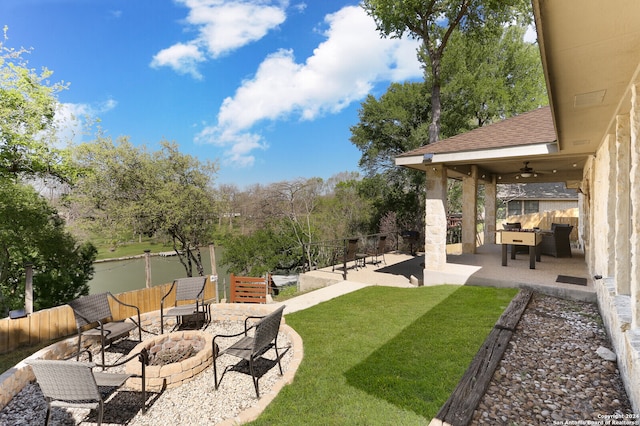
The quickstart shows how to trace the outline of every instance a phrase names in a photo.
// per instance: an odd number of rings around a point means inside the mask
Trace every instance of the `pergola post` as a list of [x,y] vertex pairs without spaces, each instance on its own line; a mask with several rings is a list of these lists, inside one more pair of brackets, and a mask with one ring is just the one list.
[[477,228],[476,224],[477,212],[478,169],[476,165],[472,165],[469,174],[463,178],[462,191],[462,253],[471,254],[476,254],[476,244]]
[[497,188],[496,177],[493,175],[491,182],[485,182],[484,187],[485,191],[484,210],[485,215],[484,230],[484,244],[496,244],[496,226],[497,204]]

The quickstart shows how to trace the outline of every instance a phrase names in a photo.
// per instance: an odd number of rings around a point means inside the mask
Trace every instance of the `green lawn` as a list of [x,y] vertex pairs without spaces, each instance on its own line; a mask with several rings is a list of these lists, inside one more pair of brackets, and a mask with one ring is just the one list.
[[109,248],[109,245],[98,239],[94,243],[98,250],[97,260],[124,257],[144,254],[144,250],[149,250],[153,253],[156,253],[169,251],[173,251],[173,246],[164,244],[163,243],[151,240],[147,240],[142,242],[131,242],[126,244],[122,244],[118,246],[113,250]]
[[286,322],[300,334],[304,343],[304,358],[292,384],[285,387],[253,425],[427,425],[452,392],[494,324],[518,290],[477,287],[437,286],[408,289],[383,287],[370,287],[286,316]]

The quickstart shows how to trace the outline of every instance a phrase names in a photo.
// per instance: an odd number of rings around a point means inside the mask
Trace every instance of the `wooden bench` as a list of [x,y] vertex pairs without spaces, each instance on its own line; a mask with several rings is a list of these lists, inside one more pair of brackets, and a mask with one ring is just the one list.
[[269,288],[270,277],[253,277],[237,276],[231,273],[230,278],[230,303],[267,303],[267,296]]

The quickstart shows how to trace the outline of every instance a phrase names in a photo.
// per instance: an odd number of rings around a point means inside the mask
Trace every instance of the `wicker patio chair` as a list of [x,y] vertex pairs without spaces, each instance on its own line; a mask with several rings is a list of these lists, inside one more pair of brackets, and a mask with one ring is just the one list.
[[[176,317],[176,329],[181,323],[183,317],[195,315],[196,323],[196,327],[200,329],[200,316],[204,314],[204,323],[208,323],[210,318],[209,305],[204,303],[204,294],[206,281],[206,277],[189,277],[174,280],[167,293],[162,297],[160,309],[161,319],[161,334],[164,334],[164,316]],[[171,294],[175,287],[175,301],[174,306],[165,311],[164,303],[166,298]],[[178,302],[193,302],[191,303],[178,305]]]
[[[68,304],[72,309],[74,314],[78,335],[77,359],[80,353],[82,336],[100,337],[101,347],[101,361],[104,366],[105,363],[105,347],[110,344],[119,339],[129,335],[130,331],[138,328],[138,341],[141,341],[141,330],[140,309],[136,306],[124,303],[119,300],[109,292],[94,294],[81,297],[70,302]],[[137,322],[134,318],[129,318],[130,321],[123,320],[117,321],[113,321],[113,317],[109,303],[109,297],[120,305],[135,309],[137,313]]]
[[[277,346],[277,338],[283,312],[285,306],[278,307],[278,309],[266,316],[250,316],[245,319],[245,330],[240,333],[232,335],[218,335],[214,336],[212,345],[213,352],[214,383],[216,391],[219,386],[217,371],[217,358],[224,354],[228,354],[248,361],[250,371],[253,381],[257,398],[260,398],[258,382],[254,364],[256,359],[273,346],[275,350],[277,361],[281,376],[283,373]],[[216,339],[223,338],[234,338],[233,337],[243,336],[243,337],[221,352],[216,344]],[[248,321],[255,319],[260,320],[249,327]],[[253,337],[248,333],[253,328]]]
[[551,232],[547,232],[543,233],[540,249],[541,253],[559,258],[560,257],[572,257],[572,254],[570,242],[570,235],[573,229],[573,226],[566,224],[557,224],[553,223],[551,228]]
[[100,366],[92,362],[88,362],[57,360],[30,360],[24,361],[31,367],[47,403],[45,426],[49,423],[52,407],[66,407],[92,409],[97,410],[97,424],[101,425],[104,413],[104,402],[102,394],[109,394],[122,386],[130,377],[137,377],[141,378],[142,387],[141,406],[143,413],[146,412],[146,389],[145,384],[146,378],[145,367],[148,362],[148,355],[146,349],[115,364],[107,366],[101,366],[107,368],[121,365],[137,357],[142,366],[140,375],[126,374],[115,374],[104,372],[94,372],[93,367]]

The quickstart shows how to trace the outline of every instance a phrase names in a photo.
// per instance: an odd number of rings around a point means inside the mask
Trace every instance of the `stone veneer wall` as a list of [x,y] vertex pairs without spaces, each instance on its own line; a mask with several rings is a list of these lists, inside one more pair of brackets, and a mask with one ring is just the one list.
[[587,236],[586,257],[589,273],[593,275],[601,275],[603,279],[595,281],[595,285],[599,309],[606,329],[617,356],[617,362],[626,391],[635,413],[640,413],[640,329],[633,326],[633,309],[632,296],[628,292],[629,285],[639,285],[628,282],[628,274],[621,274],[616,265],[620,265],[620,259],[616,260],[616,256],[624,256],[624,260],[630,264],[634,262],[630,253],[615,253],[619,243],[618,239],[632,239],[633,235],[616,235],[616,224],[619,219],[628,220],[628,214],[622,214],[616,219],[616,198],[630,195],[616,191],[621,179],[628,180],[628,176],[621,176],[617,171],[616,137],[610,134],[605,140],[595,155],[588,162],[584,172],[583,190],[586,194],[584,215]]
[[[16,394],[20,392],[26,384],[35,380],[32,369],[22,361],[12,368],[0,375],[0,410],[6,406]],[[280,305],[270,304],[260,304],[262,305],[221,303],[212,305],[212,320],[243,321],[248,315],[265,315],[276,309]],[[77,337],[75,336],[45,347],[26,359],[63,359],[71,357],[76,352]],[[159,323],[159,310],[141,315],[141,319],[143,328]],[[86,347],[90,346],[90,341],[84,341],[82,346]],[[283,325],[285,320],[283,316]]]

